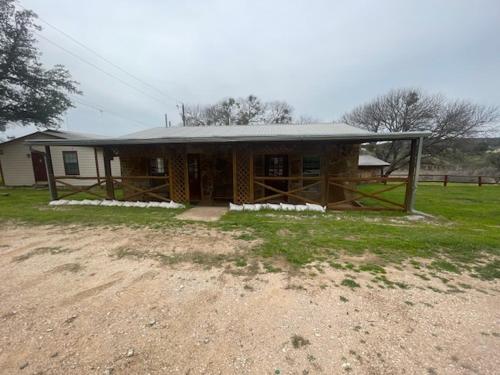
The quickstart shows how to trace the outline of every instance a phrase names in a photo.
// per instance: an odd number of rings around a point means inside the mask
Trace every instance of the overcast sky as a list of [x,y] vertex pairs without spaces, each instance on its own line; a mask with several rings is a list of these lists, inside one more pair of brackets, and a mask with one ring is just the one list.
[[[20,0],[23,6],[36,12],[44,20],[62,30],[143,81],[158,88],[161,93],[141,83],[105,62],[41,21],[42,35],[51,41],[40,38],[39,47],[46,65],[63,64],[68,68],[84,93],[78,100],[102,108],[103,112],[78,104],[66,114],[62,129],[108,135],[120,135],[146,128],[164,125],[164,112],[176,125],[180,120],[176,106],[177,102],[207,104],[228,96],[256,95],[264,100],[285,100],[294,107],[296,115],[309,115],[321,121],[333,121],[350,109],[394,88],[412,86],[430,93],[441,93],[451,98],[466,98],[485,105],[500,105],[500,0],[405,0],[265,1],[253,0],[245,1],[87,0],[83,2],[56,0]],[[140,90],[143,94],[65,52],[53,43],[66,49]],[[7,134],[25,134],[29,129],[10,129]]]

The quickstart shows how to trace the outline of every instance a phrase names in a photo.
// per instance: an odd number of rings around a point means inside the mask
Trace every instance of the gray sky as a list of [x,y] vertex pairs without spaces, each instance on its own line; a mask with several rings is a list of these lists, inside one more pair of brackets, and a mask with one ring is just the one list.
[[[294,107],[296,115],[309,115],[322,121],[336,120],[345,112],[393,88],[412,86],[430,93],[441,93],[451,98],[463,98],[487,105],[500,105],[500,0],[407,0],[265,1],[255,0],[243,1],[87,0],[83,2],[56,0],[20,0],[21,4],[126,70],[158,88],[165,94],[188,103],[211,103],[224,97],[254,94],[264,100],[285,100]],[[45,64],[61,63],[69,69],[85,94],[78,100],[104,108],[103,113],[80,104],[66,113],[62,129],[108,135],[120,135],[146,128],[163,125],[165,111],[174,125],[180,121],[175,101],[145,86],[106,63],[40,21],[45,37],[154,97],[159,101],[144,95],[84,63],[43,39],[39,43]],[[29,129],[10,129],[7,134],[25,134]],[[119,113],[123,118],[114,117],[108,112]]]

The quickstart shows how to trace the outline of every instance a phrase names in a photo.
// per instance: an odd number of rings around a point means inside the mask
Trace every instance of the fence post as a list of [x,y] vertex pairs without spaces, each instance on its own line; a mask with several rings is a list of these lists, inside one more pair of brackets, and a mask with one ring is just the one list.
[[478,186],[481,187],[482,185],[482,176],[478,176]]
[[444,175],[444,179],[443,183],[444,187],[446,187],[448,183],[448,175]]

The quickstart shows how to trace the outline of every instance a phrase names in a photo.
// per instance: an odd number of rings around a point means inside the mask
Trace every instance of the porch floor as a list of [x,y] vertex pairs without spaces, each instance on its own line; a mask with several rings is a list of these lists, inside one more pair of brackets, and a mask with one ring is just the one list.
[[199,206],[191,208],[176,216],[176,218],[182,220],[201,221],[205,221],[210,222],[219,220],[228,210],[228,207],[212,206]]

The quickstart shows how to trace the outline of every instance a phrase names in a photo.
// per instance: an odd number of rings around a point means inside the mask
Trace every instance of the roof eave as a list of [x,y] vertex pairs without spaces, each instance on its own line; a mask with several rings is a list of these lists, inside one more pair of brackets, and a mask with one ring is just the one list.
[[33,145],[66,146],[102,146],[125,145],[156,144],[202,143],[225,143],[248,142],[264,142],[275,141],[279,142],[288,141],[351,141],[368,142],[398,140],[409,140],[428,137],[431,133],[427,132],[409,132],[405,133],[375,134],[348,134],[333,136],[282,136],[278,137],[274,136],[255,136],[233,137],[199,137],[191,138],[185,137],[167,138],[129,139],[122,139],[118,138],[112,139],[95,139],[73,140],[68,139],[60,140],[41,139],[35,140],[27,140],[26,142]]

